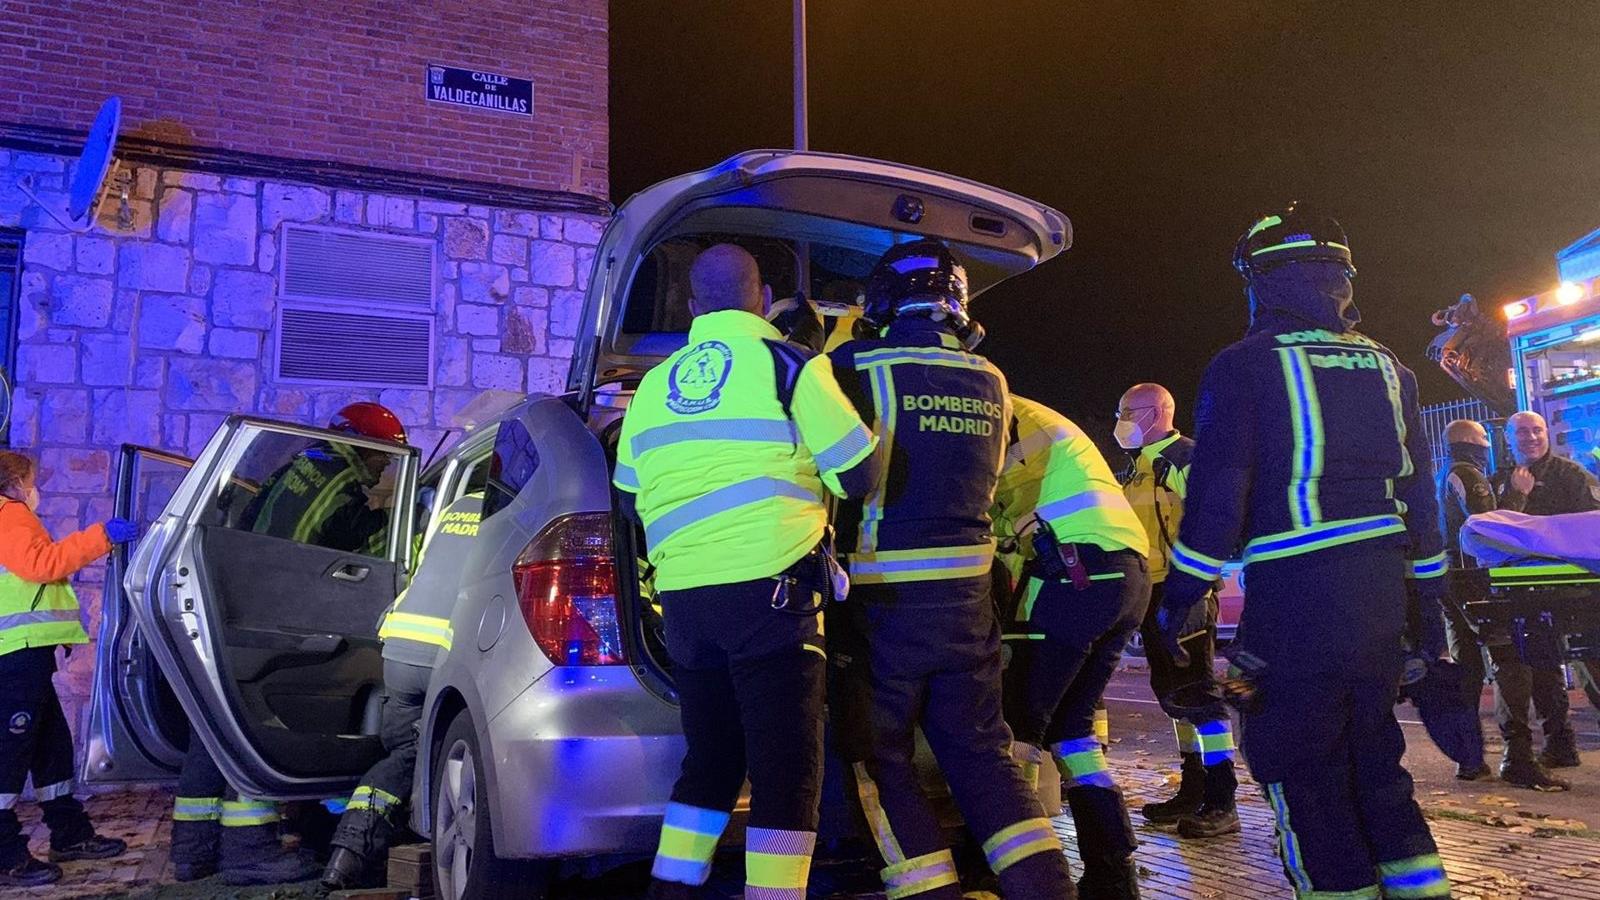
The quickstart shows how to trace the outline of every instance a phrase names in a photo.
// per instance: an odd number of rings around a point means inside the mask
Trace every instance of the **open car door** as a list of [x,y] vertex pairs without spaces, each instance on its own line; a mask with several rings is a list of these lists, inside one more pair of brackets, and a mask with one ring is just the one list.
[[[145,639],[132,618],[122,579],[137,543],[115,545],[109,558],[98,638],[94,645],[96,660],[82,781],[96,784],[159,781],[174,779],[183,758],[188,738],[188,724]],[[150,448],[122,445],[115,474],[113,515],[139,524],[141,535],[148,534],[194,463],[187,457]]]
[[272,799],[319,798],[343,794],[382,752],[377,732],[383,669],[376,626],[397,595],[410,562],[418,461],[415,449],[350,434],[234,416],[218,430],[133,553],[124,581],[134,619],[191,726],[229,782],[243,794]]

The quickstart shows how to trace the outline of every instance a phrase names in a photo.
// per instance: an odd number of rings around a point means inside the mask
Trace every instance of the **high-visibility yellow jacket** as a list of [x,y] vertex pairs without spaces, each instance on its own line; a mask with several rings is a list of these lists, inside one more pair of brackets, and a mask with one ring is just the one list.
[[378,636],[383,642],[382,658],[413,665],[432,667],[440,650],[451,650],[453,635],[451,617],[458,594],[459,566],[424,566],[424,561],[433,553],[442,558],[464,554],[467,544],[476,538],[480,526],[484,494],[480,491],[467,494],[454,501],[430,523],[412,580],[396,599],[380,625]]
[[67,578],[112,549],[103,526],[97,524],[54,542],[37,516],[22,502],[0,498],[0,655],[31,647],[86,643],[89,639],[81,623],[78,600]]
[[1194,442],[1175,431],[1171,435],[1141,448],[1123,476],[1125,494],[1143,526],[1152,548],[1148,564],[1151,584],[1163,583],[1169,569],[1172,548],[1177,539],[1187,492],[1189,468]]
[[1036,517],[1048,523],[1061,543],[1092,544],[1108,551],[1130,550],[1149,557],[1150,545],[1143,528],[1100,451],[1081,429],[1062,415],[1035,401],[1013,395],[1013,433],[998,483],[993,513],[998,538],[1014,537],[1024,555],[1030,554],[1029,541]]
[[619,489],[635,494],[658,590],[668,591],[771,577],[787,568],[818,544],[827,522],[823,489],[844,497],[837,476],[871,456],[878,442],[842,393],[825,356],[801,362],[788,415],[779,390],[782,360],[805,359],[783,342],[778,331],[757,315],[735,309],[696,316],[685,347],[645,374],[624,416],[614,482]]

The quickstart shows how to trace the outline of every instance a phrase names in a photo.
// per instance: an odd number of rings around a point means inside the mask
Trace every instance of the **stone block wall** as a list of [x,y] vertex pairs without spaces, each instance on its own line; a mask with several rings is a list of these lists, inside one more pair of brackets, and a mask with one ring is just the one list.
[[[36,456],[40,465],[41,515],[56,537],[110,516],[116,448],[125,441],[194,456],[228,413],[243,413],[319,425],[346,402],[372,399],[393,408],[406,424],[413,444],[427,454],[450,427],[455,412],[485,389],[554,393],[563,390],[582,298],[604,220],[596,216],[496,207],[147,166],[132,171],[131,227],[118,227],[116,198],[107,201],[95,229],[85,235],[67,232],[24,197],[14,182],[30,173],[43,200],[59,209],[72,158],[0,149],[0,227],[25,230],[11,444]],[[441,286],[435,305],[435,389],[426,391],[274,383],[272,362],[280,225],[286,221],[435,238]],[[75,726],[89,689],[92,653],[74,653],[60,682]],[[105,568],[97,563],[76,578],[91,635],[96,633]]]

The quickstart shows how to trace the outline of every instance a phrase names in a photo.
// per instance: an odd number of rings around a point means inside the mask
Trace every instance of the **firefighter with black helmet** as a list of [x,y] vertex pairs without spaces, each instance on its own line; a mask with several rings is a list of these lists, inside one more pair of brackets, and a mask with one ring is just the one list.
[[1202,379],[1187,502],[1158,619],[1168,648],[1181,662],[1184,638],[1206,628],[1205,596],[1221,573],[1223,561],[1242,553],[1248,590],[1238,644],[1266,665],[1256,676],[1260,705],[1243,716],[1243,754],[1273,808],[1280,855],[1296,896],[1448,898],[1451,886],[1401,760],[1405,743],[1393,709],[1407,654],[1435,661],[1445,652],[1440,602],[1446,565],[1439,536],[1429,448],[1420,425],[1415,378],[1386,347],[1358,332],[1351,283],[1355,271],[1345,231],[1331,218],[1293,206],[1257,220],[1238,243],[1234,263],[1246,281],[1251,317],[1248,334],[1215,357]]
[[[244,514],[244,521],[253,531],[338,550],[384,555],[390,532],[388,512],[373,507],[392,454],[334,440],[317,441],[270,476]],[[172,856],[177,881],[189,881],[207,877],[220,869],[225,884],[246,885],[300,881],[314,877],[320,868],[306,851],[285,851],[278,839],[279,813],[275,802],[237,795],[228,785],[200,740],[192,734],[174,799]],[[340,409],[328,424],[331,431],[404,444],[406,431],[396,414],[376,402],[355,402]]]
[[1074,896],[1065,858],[1048,819],[1010,754],[1011,735],[1002,715],[1000,628],[990,596],[990,573],[996,547],[989,514],[1002,464],[1012,408],[1004,377],[988,360],[972,352],[983,332],[968,316],[965,269],[943,243],[925,238],[891,247],[878,262],[867,284],[863,318],[871,335],[847,342],[830,353],[840,384],[883,443],[884,464],[878,482],[859,504],[846,504],[840,514],[840,546],[848,550],[853,602],[863,604],[871,685],[870,758],[854,768],[862,803],[886,864],[881,876],[890,897],[957,898],[962,894],[954,860],[913,768],[914,730],[920,726],[938,759],[968,828],[979,839],[1007,897],[1062,898]]

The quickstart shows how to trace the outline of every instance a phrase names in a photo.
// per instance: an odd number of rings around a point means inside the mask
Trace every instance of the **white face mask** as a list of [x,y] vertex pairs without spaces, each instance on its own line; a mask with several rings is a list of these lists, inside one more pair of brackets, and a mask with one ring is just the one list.
[[1131,418],[1131,420],[1117,420],[1117,428],[1112,429],[1112,433],[1117,439],[1117,445],[1125,450],[1136,450],[1140,447],[1144,447],[1144,429],[1138,422],[1138,418]]
[[1134,421],[1128,420],[1119,420],[1114,427],[1114,436],[1119,446],[1126,450],[1135,450],[1143,446],[1144,440],[1143,428]]
[[40,495],[36,486],[30,487],[24,501],[31,511],[36,511],[40,503]]

